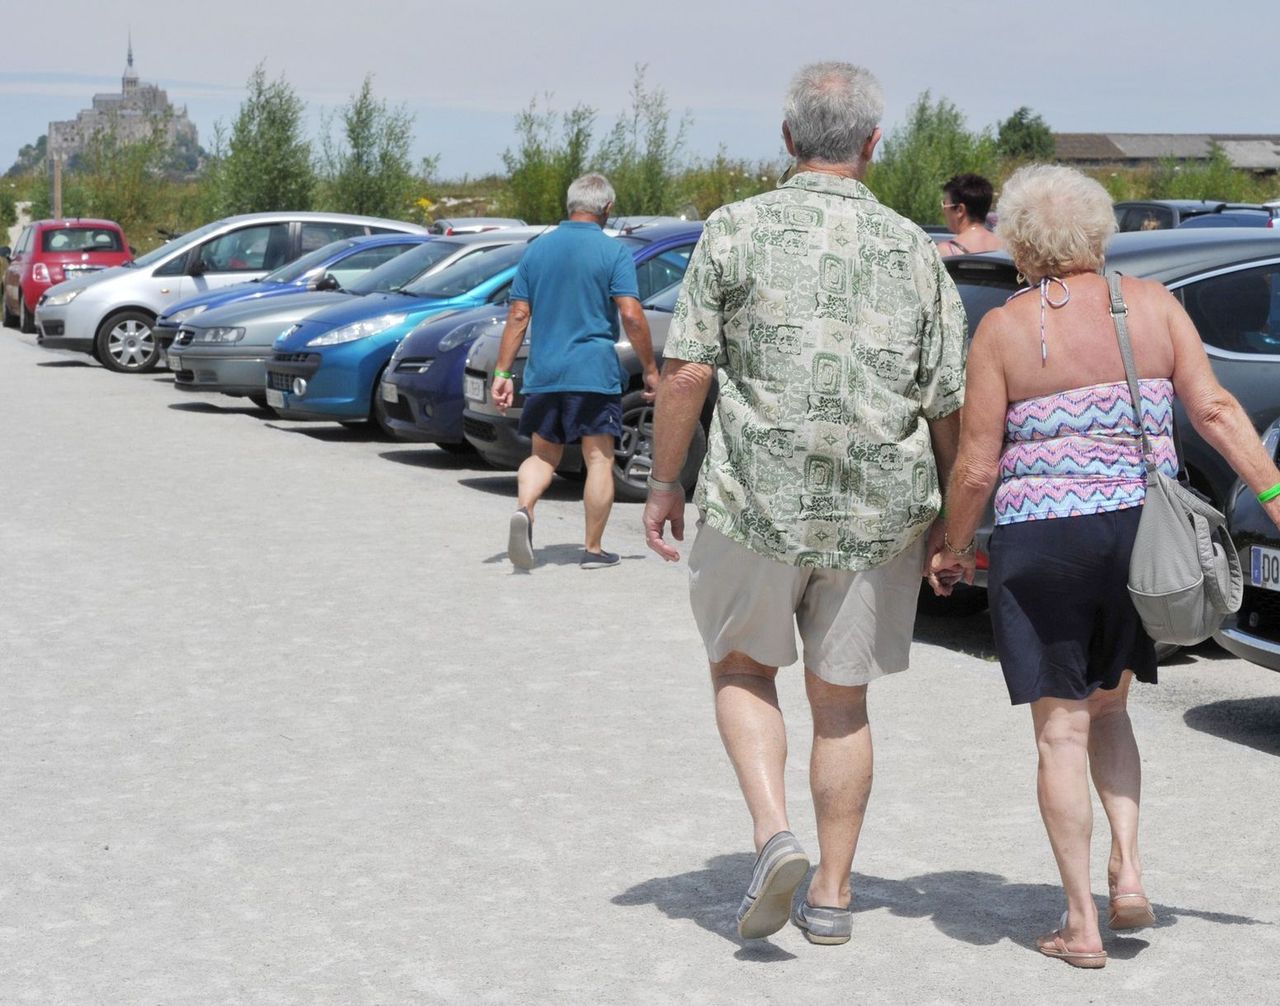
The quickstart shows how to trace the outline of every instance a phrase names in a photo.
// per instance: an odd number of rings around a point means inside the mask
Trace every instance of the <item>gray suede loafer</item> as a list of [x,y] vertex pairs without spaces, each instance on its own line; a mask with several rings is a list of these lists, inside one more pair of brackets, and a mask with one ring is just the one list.
[[738,934],[744,939],[759,939],[775,933],[785,925],[790,914],[791,904],[795,891],[809,870],[810,862],[795,836],[790,831],[782,831],[774,835],[763,847],[756,861],[748,891],[737,913]]
[[852,911],[847,908],[821,907],[811,906],[806,900],[799,903],[793,911],[791,917],[793,924],[797,926],[811,943],[825,945],[836,945],[848,942],[851,938],[852,926]]

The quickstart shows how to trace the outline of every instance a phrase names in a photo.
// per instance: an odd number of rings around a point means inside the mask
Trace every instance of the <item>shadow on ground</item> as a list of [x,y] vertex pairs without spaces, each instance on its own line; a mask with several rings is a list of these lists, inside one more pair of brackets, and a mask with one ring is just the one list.
[[[582,558],[584,547],[580,544],[555,544],[542,547],[534,547],[535,566],[532,572],[513,568],[514,573],[536,572],[538,567],[549,566],[578,566]],[[505,563],[509,560],[505,550],[494,554],[482,561],[486,564]],[[623,563],[647,558],[644,554],[619,555]],[[586,572],[604,572],[604,570],[589,570]]]
[[1192,647],[1184,647],[1160,662],[1161,667],[1172,667],[1189,665],[1201,660],[1217,661],[1236,659],[1210,638]]
[[349,427],[336,423],[320,422],[314,425],[283,426],[278,423],[267,423],[270,428],[289,433],[301,435],[323,442],[338,443],[366,443],[387,442],[388,438],[373,423],[353,422]]
[[379,457],[389,461],[414,467],[442,470],[489,470],[489,466],[475,452],[457,453],[448,451],[433,445],[424,445],[418,448],[387,451],[380,453]]
[[1268,754],[1280,756],[1280,696],[1261,696],[1255,698],[1223,700],[1191,708],[1184,713],[1184,722],[1193,729],[1217,737],[1254,748]]
[[249,415],[261,418],[273,418],[275,413],[269,409],[250,404],[225,406],[203,401],[171,403],[167,407],[171,409],[184,412],[217,415]]
[[[517,480],[515,471],[503,474],[461,479],[459,485],[493,495],[509,497],[513,502],[514,509],[517,492]],[[541,499],[563,501],[582,501],[582,485],[562,478],[555,478]]]
[[40,367],[53,368],[88,367],[92,367],[97,364],[88,360],[61,359],[57,360],[38,362],[36,365]]
[[[926,919],[949,938],[976,946],[991,946],[1006,939],[1033,952],[1036,938],[1056,928],[1064,899],[1058,885],[1011,883],[998,874],[973,871],[939,871],[895,881],[855,873],[852,878],[855,917],[884,908],[898,917]],[[612,904],[629,907],[653,904],[671,919],[688,920],[740,947],[735,956],[753,960],[785,960],[793,956],[764,941],[742,941],[736,931],[736,912],[754,864],[754,856],[740,853],[713,857],[702,870],[642,882],[612,899]],[[1158,929],[1174,926],[1182,918],[1194,918],[1222,925],[1245,926],[1270,924],[1247,916],[1154,903]],[[1115,935],[1104,929],[1104,943],[1109,954],[1118,959],[1132,959],[1150,944],[1143,938]],[[873,926],[874,922],[855,918],[855,931]],[[1096,898],[1101,918],[1106,919],[1106,898]]]

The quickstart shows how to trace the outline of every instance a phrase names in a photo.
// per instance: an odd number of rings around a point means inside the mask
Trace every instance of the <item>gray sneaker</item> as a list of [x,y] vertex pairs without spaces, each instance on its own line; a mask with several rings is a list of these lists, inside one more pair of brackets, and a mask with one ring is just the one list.
[[836,945],[848,942],[851,938],[852,924],[852,912],[849,908],[817,907],[809,905],[807,900],[802,900],[792,911],[791,920],[804,934],[811,943],[825,945]]
[[612,567],[620,564],[620,555],[604,551],[597,553],[584,550],[580,562],[580,569],[596,569]]
[[508,557],[513,566],[526,570],[532,569],[534,563],[531,520],[526,508],[520,508],[509,518]]
[[790,831],[783,831],[774,835],[763,847],[756,861],[747,893],[737,913],[738,934],[744,939],[759,939],[775,933],[785,925],[790,914],[793,894],[808,872],[810,861],[795,836]]

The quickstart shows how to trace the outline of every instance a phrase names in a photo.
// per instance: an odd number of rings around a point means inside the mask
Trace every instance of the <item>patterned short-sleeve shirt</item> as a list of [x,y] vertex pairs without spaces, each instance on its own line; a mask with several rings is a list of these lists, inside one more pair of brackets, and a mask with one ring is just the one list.
[[885,563],[912,543],[938,514],[940,493],[927,422],[949,415],[962,405],[967,329],[964,308],[932,241],[917,226],[884,206],[857,180],[819,172],[802,172],[768,193],[722,207],[710,216],[690,262],[663,356],[717,366],[720,391],[695,501],[711,527],[763,555],[794,565],[857,570]]

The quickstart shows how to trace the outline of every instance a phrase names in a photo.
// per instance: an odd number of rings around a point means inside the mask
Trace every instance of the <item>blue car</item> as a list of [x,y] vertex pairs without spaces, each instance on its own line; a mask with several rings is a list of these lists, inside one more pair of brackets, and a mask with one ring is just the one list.
[[484,236],[507,243],[470,256],[453,266],[390,293],[377,293],[324,309],[296,323],[274,342],[274,356],[267,366],[267,402],[278,414],[287,419],[334,421],[344,423],[371,421],[389,435],[390,430],[380,394],[376,394],[380,377],[399,341],[427,317],[505,301],[518,263],[531,237],[514,231],[498,231]]
[[[463,381],[467,354],[478,338],[489,333],[500,334],[508,312],[505,304],[425,320],[399,343],[381,383],[379,406],[391,431],[401,439],[435,443],[448,450],[468,448],[463,433]],[[646,225],[625,230],[617,239],[632,248],[641,303],[682,279],[694,247],[702,232],[702,223],[681,221]]]
[[157,319],[154,333],[161,346],[167,348],[183,323],[206,311],[237,303],[308,291],[344,289],[353,281],[410,249],[434,238],[427,235],[389,233],[339,239],[306,254],[259,279],[211,290],[178,303]]

